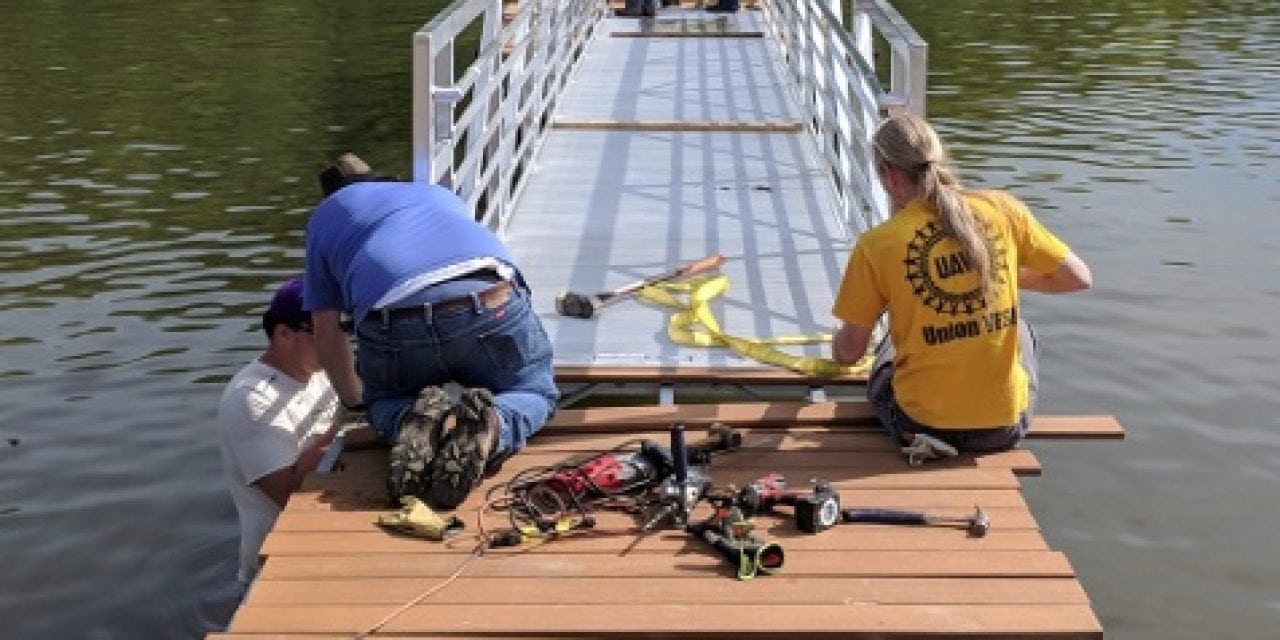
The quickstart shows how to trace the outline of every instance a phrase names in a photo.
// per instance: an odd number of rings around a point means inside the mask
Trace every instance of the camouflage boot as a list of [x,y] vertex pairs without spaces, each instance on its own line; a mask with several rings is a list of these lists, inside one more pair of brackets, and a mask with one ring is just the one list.
[[428,494],[432,476],[432,466],[438,447],[444,424],[450,413],[450,400],[441,387],[425,387],[404,417],[395,443],[391,449],[389,457],[389,473],[387,482],[388,496],[393,504],[399,504],[401,496],[410,495],[425,499]]
[[442,437],[426,500],[432,507],[442,510],[452,510],[462,503],[483,477],[488,462],[497,447],[501,422],[493,403],[492,393],[487,389],[475,388],[464,391],[452,414],[458,419],[455,425]]

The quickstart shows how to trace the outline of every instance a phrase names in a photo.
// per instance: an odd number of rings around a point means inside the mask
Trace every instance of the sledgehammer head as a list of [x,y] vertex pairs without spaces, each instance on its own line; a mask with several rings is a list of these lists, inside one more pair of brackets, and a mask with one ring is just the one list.
[[984,510],[979,507],[975,507],[975,512],[969,519],[967,530],[970,537],[984,537],[988,532],[990,525],[990,521]]
[[595,316],[597,308],[596,302],[593,297],[571,292],[562,292],[555,298],[555,306],[557,313],[563,316],[590,319]]

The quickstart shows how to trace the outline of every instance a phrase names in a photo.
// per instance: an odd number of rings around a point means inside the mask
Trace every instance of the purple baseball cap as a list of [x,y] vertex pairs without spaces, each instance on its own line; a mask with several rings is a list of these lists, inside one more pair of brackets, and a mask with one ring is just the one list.
[[269,336],[272,332],[275,326],[282,323],[294,329],[309,329],[311,325],[311,314],[303,309],[303,291],[301,278],[295,277],[285,282],[277,289],[267,309],[263,315],[263,326]]

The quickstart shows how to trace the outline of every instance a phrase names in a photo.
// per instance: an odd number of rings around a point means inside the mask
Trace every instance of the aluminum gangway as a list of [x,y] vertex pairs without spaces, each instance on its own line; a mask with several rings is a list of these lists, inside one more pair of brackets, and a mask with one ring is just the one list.
[[[711,304],[726,332],[745,337],[812,335],[832,330],[831,304],[855,235],[887,216],[885,196],[872,178],[868,139],[881,116],[898,108],[924,113],[925,44],[890,5],[880,0],[855,2],[846,22],[839,0],[769,0],[733,13],[709,12],[692,5],[663,7],[656,18],[620,18],[600,0],[527,0],[506,8],[497,0],[459,0],[417,33],[414,51],[414,179],[451,186],[511,246],[534,293],[535,306],[552,340],[562,381],[590,371],[691,371],[732,376],[761,366],[728,350],[679,346],[667,338],[668,310],[634,302],[615,304],[593,320],[560,317],[553,306],[558,291],[602,292],[717,252],[724,255],[730,290]],[[474,63],[457,64],[465,43],[478,40]],[[791,348],[796,355],[825,356],[826,345]],[[883,83],[870,61],[879,50],[883,59]]]

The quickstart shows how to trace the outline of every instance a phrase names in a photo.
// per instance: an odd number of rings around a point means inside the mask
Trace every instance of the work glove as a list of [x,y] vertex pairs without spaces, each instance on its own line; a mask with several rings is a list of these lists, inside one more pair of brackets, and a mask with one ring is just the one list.
[[909,445],[900,448],[901,452],[905,455],[910,466],[918,466],[927,460],[958,456],[958,452],[955,447],[935,437],[921,433],[915,433]]
[[462,521],[455,516],[443,518],[415,496],[407,495],[401,498],[402,508],[396,512],[380,515],[378,521],[379,526],[401,533],[430,540],[441,541],[461,531],[463,527]]

